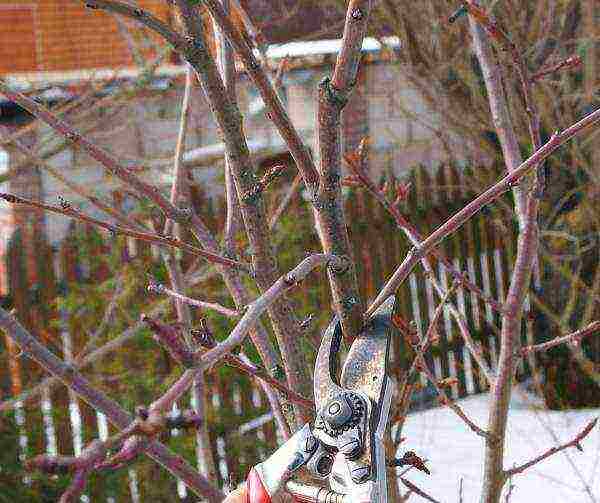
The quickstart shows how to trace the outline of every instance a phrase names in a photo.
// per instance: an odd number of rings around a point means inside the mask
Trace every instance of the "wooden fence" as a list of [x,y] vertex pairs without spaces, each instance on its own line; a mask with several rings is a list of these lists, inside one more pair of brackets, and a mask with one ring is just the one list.
[[[82,350],[92,329],[81,318],[100,320],[111,291],[119,287],[109,281],[120,264],[125,266],[125,284],[129,287],[129,278],[143,279],[127,294],[135,312],[149,295],[144,290],[144,274],[159,274],[161,259],[158,250],[144,243],[126,244],[113,237],[101,235],[73,224],[73,234],[56,249],[50,248],[35,227],[19,229],[13,237],[8,257],[9,290],[3,305],[14,307],[21,321],[56,354],[71,360]],[[220,483],[240,481],[250,467],[275,446],[276,434],[264,396],[246,378],[226,369],[208,374],[210,432],[213,450],[219,462]],[[43,452],[67,454],[76,453],[95,436],[105,437],[110,430],[105,418],[60,386],[45,390],[39,400],[25,406],[16,404],[14,418],[18,432],[12,454],[13,458]],[[443,253],[489,295],[500,300],[505,296],[516,245],[516,232],[510,218],[510,200],[507,196],[491,209],[480,213],[439,247]],[[357,264],[362,298],[372,299],[411,247],[385,210],[366,192],[351,188],[346,209],[350,235]],[[425,237],[440,224],[501,174],[493,168],[481,168],[475,173],[444,166],[432,175],[427,169],[414,169],[405,181],[412,185],[408,196],[399,206]],[[151,400],[146,391],[164,388],[176,371],[164,355],[153,356],[149,362],[140,362],[136,355],[147,346],[148,335],[131,338],[122,351],[97,365],[96,383],[118,400],[121,392],[133,398],[120,402],[131,409],[135,403]],[[440,324],[440,340],[428,357],[438,379],[457,377],[451,389],[455,399],[483,391],[487,388],[447,312]],[[166,499],[176,482],[158,471],[151,463],[137,463],[126,474],[110,474],[111,482],[93,485],[88,495],[92,501],[121,501],[118,496],[128,492],[132,501]],[[297,262],[304,250],[319,250],[308,205],[298,196],[280,224],[286,231],[286,241],[279,245],[283,270]],[[44,373],[31,361],[18,357],[18,350],[5,338],[0,339],[0,383],[3,401],[16,396],[42,379]],[[458,307],[466,316],[474,337],[480,341],[490,362],[497,356],[499,316],[469,291],[458,288],[455,297]],[[418,330],[423,334],[439,302],[421,269],[416,269],[398,293],[400,315],[415,322]],[[321,327],[330,316],[329,290],[325,281],[303,284],[296,296],[302,313],[318,310],[317,320]],[[111,374],[125,371],[113,361],[125,360],[125,367],[147,376],[159,376],[149,384],[127,378],[126,387]],[[209,225],[217,230],[223,219],[223,204],[203,202],[203,214],[208,207]],[[193,445],[175,432],[169,442],[177,450],[193,460]],[[451,280],[442,263],[431,258],[439,282],[448,286]],[[103,303],[87,292],[106,283]],[[217,335],[225,335],[228,326],[217,324]],[[115,334],[127,328],[126,324],[108,329]],[[530,373],[528,361],[520,369],[521,376]],[[180,498],[190,497],[180,484],[178,488]],[[318,344],[317,332],[306,343]],[[530,331],[524,330],[522,336],[532,342]],[[162,492],[157,480],[164,480]],[[297,249],[298,256],[286,250]]]

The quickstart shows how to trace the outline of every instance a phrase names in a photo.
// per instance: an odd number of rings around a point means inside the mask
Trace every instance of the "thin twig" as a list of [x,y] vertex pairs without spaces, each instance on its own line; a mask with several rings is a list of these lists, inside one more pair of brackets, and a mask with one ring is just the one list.
[[173,290],[161,284],[152,282],[148,285],[147,290],[154,293],[161,294],[165,294],[189,305],[200,308],[205,309],[213,310],[231,318],[238,318],[243,314],[238,311],[228,308],[220,304],[202,301],[188,297]]
[[[106,415],[107,419],[121,429],[125,429],[134,419],[117,403],[92,386],[90,382],[72,365],[66,363],[49,351],[27,332],[17,320],[4,310],[0,308],[0,327],[5,331],[6,335],[18,344],[26,356],[34,360],[49,372],[58,378],[95,409]],[[215,503],[221,501],[224,496],[222,492],[208,483],[201,475],[182,458],[157,441],[150,441],[146,448],[146,453],[180,479],[193,491]]]
[[61,206],[55,206],[26,199],[12,194],[0,193],[0,198],[12,204],[20,204],[36,208],[77,219],[105,229],[116,235],[124,235],[148,242],[179,249],[191,254],[202,257],[211,262],[229,267],[233,267],[247,271],[251,268],[247,265],[206,251],[183,242],[176,238],[160,236],[123,227],[99,220],[84,213],[74,208],[66,200],[61,200]]
[[531,76],[531,81],[533,85],[545,77],[555,74],[562,70],[570,70],[578,67],[582,65],[582,58],[578,56],[571,56],[569,57],[549,66],[544,67],[537,72]]
[[280,203],[269,219],[269,230],[273,230],[276,226],[283,213],[284,213],[289,206],[292,201],[294,196],[298,190],[302,185],[302,178],[299,173],[294,179],[291,185],[282,199]]
[[528,462],[505,471],[505,477],[509,477],[521,473],[532,466],[563,450],[573,447],[577,448],[579,451],[583,451],[581,444],[581,442],[591,431],[597,425],[598,418],[595,418],[587,424],[583,430],[570,441],[563,444],[549,449],[539,456]]
[[546,143],[519,166],[460,210],[424,240],[411,250],[403,262],[384,286],[367,310],[364,316],[370,316],[403,282],[420,260],[420,257],[438,245],[446,238],[455,232],[476,213],[511,189],[544,159],[553,153],[560,146],[600,121],[600,108],[563,131],[554,133]]
[[420,496],[426,500],[435,503],[441,503],[429,495],[413,483],[406,479],[400,476],[400,481],[411,491]]
[[458,404],[449,398],[443,387],[439,383],[431,371],[424,357],[421,355],[416,358],[420,358],[420,364],[419,366],[421,370],[427,377],[434,387],[440,398],[440,403],[448,407],[476,434],[484,438],[488,438],[490,437],[489,433],[482,429],[469,418]]
[[535,345],[527,346],[520,349],[519,354],[521,356],[526,356],[531,353],[538,352],[542,352],[562,344],[566,344],[579,345],[583,339],[597,333],[600,329],[600,321],[594,321],[584,328],[564,336],[555,338],[549,341]]
[[488,433],[475,424],[464,412],[460,406],[451,400],[430,369],[424,355],[427,350],[435,341],[437,337],[437,325],[444,311],[446,305],[457,286],[459,282],[455,282],[442,299],[436,308],[427,331],[421,342],[414,348],[416,355],[410,373],[416,370],[423,372],[434,387],[440,398],[440,402],[444,405],[448,406],[459,418],[463,420],[472,431],[478,435],[487,438]]
[[131,227],[142,231],[146,230],[144,225],[130,217],[126,216],[114,208],[109,206],[93,195],[82,186],[65,178],[60,172],[43,159],[37,155],[19,139],[14,139],[13,144],[16,149],[33,161],[36,165],[41,167],[73,192],[83,197],[96,207],[106,214],[112,217],[124,227]]
[[268,374],[266,369],[256,366],[246,358],[240,357],[233,355],[228,355],[226,361],[230,366],[234,367],[249,376],[264,382],[273,388],[281,392],[286,398],[295,403],[314,411],[314,402],[293,391],[284,384]]

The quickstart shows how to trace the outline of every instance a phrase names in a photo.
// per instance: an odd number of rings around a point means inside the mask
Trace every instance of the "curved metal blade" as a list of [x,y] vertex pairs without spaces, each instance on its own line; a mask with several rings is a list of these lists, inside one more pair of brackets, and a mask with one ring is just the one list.
[[342,332],[338,317],[336,315],[330,324],[323,335],[315,364],[314,379],[314,394],[315,404],[317,411],[332,397],[340,393],[342,389],[339,385],[338,381],[339,357],[340,345],[342,341]]
[[344,363],[340,385],[345,389],[363,392],[376,404],[380,402],[385,392],[386,374],[389,353],[390,339],[393,330],[392,319],[395,301],[395,296],[390,296],[377,310],[352,345]]
[[394,332],[392,317],[396,298],[391,295],[373,315],[359,336],[352,345],[348,354],[342,371],[341,386],[345,389],[366,395],[371,401],[368,411],[369,416],[366,426],[366,441],[364,450],[359,458],[351,462],[354,471],[359,467],[369,467],[369,479],[366,483],[354,484],[351,490],[357,492],[352,501],[362,501],[360,497],[374,498],[371,500],[382,503],[387,502],[385,458],[383,437],[387,424],[393,392],[393,384],[387,374],[391,337]]

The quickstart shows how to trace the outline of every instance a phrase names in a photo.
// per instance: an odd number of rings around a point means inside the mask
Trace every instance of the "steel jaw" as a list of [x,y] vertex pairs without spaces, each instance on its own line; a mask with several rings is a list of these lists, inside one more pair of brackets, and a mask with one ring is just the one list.
[[345,494],[354,502],[387,502],[387,497],[384,435],[387,424],[394,385],[387,373],[391,336],[394,331],[392,320],[395,301],[393,296],[388,298],[366,323],[363,329],[349,349],[338,381],[339,357],[342,335],[339,319],[335,318],[324,333],[315,366],[314,391],[317,414],[313,433],[335,456],[329,479],[330,486],[334,491]]

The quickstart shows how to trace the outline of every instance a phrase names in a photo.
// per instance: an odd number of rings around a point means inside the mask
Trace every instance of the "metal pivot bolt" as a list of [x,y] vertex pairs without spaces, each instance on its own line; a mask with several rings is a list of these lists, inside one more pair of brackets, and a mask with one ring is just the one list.
[[340,396],[331,400],[325,407],[323,413],[324,419],[332,429],[337,431],[342,429],[353,419],[353,409],[344,396]]
[[325,424],[329,434],[335,437],[355,426],[359,423],[363,415],[365,409],[365,405],[363,401],[357,394],[350,392],[343,392],[332,398],[328,401],[322,409],[320,414]]

